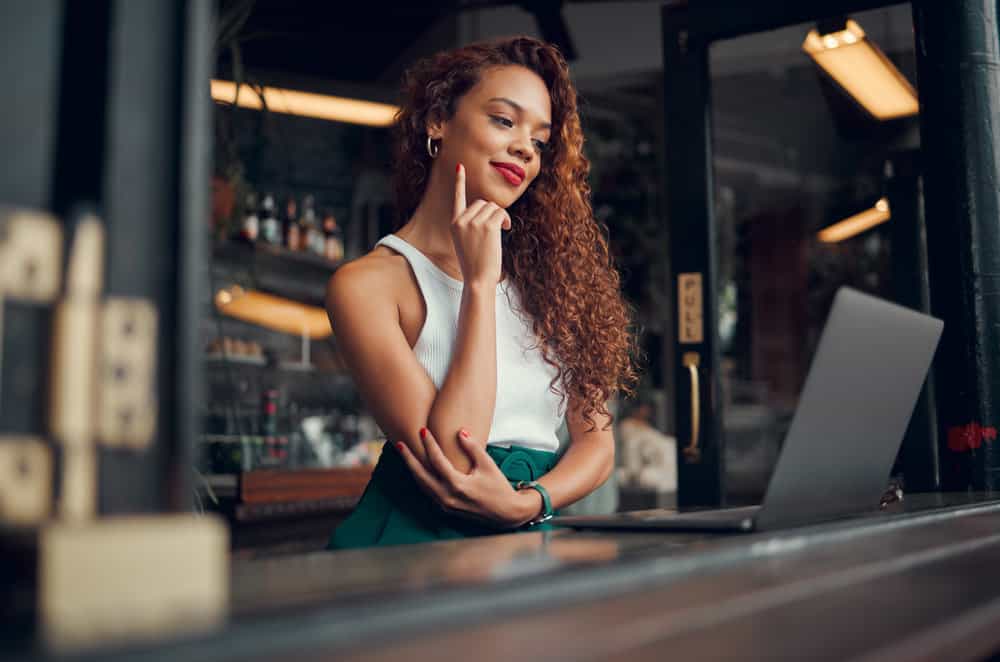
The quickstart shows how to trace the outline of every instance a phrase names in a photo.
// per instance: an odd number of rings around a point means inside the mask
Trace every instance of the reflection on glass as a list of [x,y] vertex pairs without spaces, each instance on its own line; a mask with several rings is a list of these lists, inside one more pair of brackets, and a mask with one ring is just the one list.
[[916,93],[909,81],[883,53],[866,37],[865,33],[855,21],[848,20],[844,29],[821,37],[817,30],[810,30],[803,44],[803,50],[846,91],[877,119],[884,120],[915,115],[919,109]]
[[818,233],[819,240],[826,243],[836,243],[848,239],[890,219],[891,215],[888,200],[881,197],[872,208],[863,211],[826,228]]
[[[916,80],[909,4],[850,15],[850,26],[866,26],[821,36],[812,22],[715,43],[711,51],[713,145],[718,288],[718,324],[727,499],[733,505],[759,502],[775,463],[836,289],[844,284],[893,300],[892,227],[915,223],[907,214],[917,203],[903,205],[888,224],[892,164],[903,155],[912,156],[919,148],[918,118],[913,115],[889,122],[877,121],[816,65],[876,45],[903,80]],[[824,241],[819,232],[855,215],[853,232],[837,232],[835,243]],[[866,75],[855,67],[850,73],[855,80]],[[814,49],[802,50],[805,35]]]

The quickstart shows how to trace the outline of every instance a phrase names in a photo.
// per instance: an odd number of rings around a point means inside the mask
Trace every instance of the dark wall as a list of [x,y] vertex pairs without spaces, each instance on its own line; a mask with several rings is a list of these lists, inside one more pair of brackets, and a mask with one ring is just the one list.
[[0,59],[0,79],[4,87],[5,102],[0,110],[0,203],[47,208],[51,193],[50,180],[55,139],[58,90],[59,57],[61,53],[62,3],[55,0],[34,0],[30,2],[9,2],[0,7],[0,41],[8,55]]

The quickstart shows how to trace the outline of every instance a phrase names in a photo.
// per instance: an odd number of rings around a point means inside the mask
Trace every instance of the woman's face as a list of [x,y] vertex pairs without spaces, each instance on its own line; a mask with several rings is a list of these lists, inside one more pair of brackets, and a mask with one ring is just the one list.
[[462,163],[466,170],[467,198],[469,202],[481,198],[506,208],[515,202],[538,175],[551,131],[551,113],[549,93],[544,82],[536,73],[524,67],[509,65],[485,70],[479,82],[459,100],[454,116],[449,120],[430,129],[430,135],[442,139],[438,165],[453,173],[458,163]]

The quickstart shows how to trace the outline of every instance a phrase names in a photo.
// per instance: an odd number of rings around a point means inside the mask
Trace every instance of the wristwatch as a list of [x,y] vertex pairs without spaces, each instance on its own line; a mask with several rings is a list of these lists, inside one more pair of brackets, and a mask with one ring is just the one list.
[[535,519],[527,523],[530,527],[544,522],[552,518],[554,514],[548,492],[541,484],[534,480],[526,481],[521,480],[515,486],[515,490],[530,489],[534,489],[541,495],[543,506],[542,513]]

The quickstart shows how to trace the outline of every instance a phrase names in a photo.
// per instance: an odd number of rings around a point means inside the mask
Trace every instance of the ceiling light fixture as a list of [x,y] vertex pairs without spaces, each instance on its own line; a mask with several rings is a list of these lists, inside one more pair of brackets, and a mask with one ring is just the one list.
[[918,99],[914,88],[906,78],[870,39],[855,21],[847,19],[842,29],[821,34],[817,29],[811,30],[807,35],[802,48],[827,74],[869,113],[878,120],[887,120],[916,115],[919,111]]
[[873,207],[843,220],[822,230],[818,234],[819,240],[825,243],[836,243],[847,239],[885,222],[891,219],[891,215],[888,200],[883,197],[878,200]]
[[211,95],[213,100],[244,108],[260,110],[264,105],[257,89],[261,89],[268,111],[334,121],[380,127],[385,127],[392,124],[399,107],[395,105],[266,86],[262,88],[255,89],[247,85],[241,85],[237,99],[237,86],[235,82],[213,79],[211,83]]

